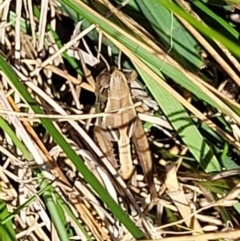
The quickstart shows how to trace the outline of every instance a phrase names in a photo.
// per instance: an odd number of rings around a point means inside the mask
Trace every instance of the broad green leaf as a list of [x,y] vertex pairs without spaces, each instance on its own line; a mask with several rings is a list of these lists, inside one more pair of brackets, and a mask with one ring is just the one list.
[[160,41],[164,43],[167,51],[180,63],[187,68],[196,71],[203,65],[203,62],[195,48],[199,45],[197,41],[190,35],[182,25],[178,19],[167,9],[162,5],[156,2],[140,0],[135,0],[141,10],[143,14],[148,20],[152,27],[158,35]]
[[166,91],[162,88],[154,81],[150,78],[148,76],[144,71],[136,65],[136,68],[154,97],[161,107],[165,115],[167,116],[174,128],[182,139],[184,143],[188,146],[190,151],[206,172],[219,171],[222,169],[218,162],[212,151],[194,124],[185,110],[179,102]]

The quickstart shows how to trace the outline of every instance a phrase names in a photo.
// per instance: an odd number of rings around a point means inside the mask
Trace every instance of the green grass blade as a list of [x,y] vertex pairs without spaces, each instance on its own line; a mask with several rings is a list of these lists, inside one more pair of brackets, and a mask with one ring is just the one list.
[[62,208],[75,223],[82,232],[88,241],[92,241],[92,239],[89,235],[85,229],[82,225],[74,215],[69,207],[65,202],[60,196],[57,192],[54,192],[55,197],[58,201],[59,205],[61,205]]
[[[217,23],[229,33],[235,38],[238,39],[239,37],[239,32],[226,22],[226,21],[211,10],[205,5],[200,1],[196,0],[195,0],[190,3],[194,5],[199,9],[205,14],[209,17],[215,22]],[[223,29],[220,30],[223,31]]]
[[[2,222],[8,215],[9,217],[9,213],[7,209],[6,203],[2,200],[0,200],[0,240],[3,241],[13,241],[17,240],[14,228],[13,227],[12,220],[8,220],[7,222],[3,223]],[[0,188],[1,190],[1,186]]]
[[8,135],[16,146],[22,153],[24,157],[25,158],[30,161],[32,158],[31,154],[29,152],[25,146],[19,139],[15,133],[6,121],[1,117],[0,118],[0,128],[2,128],[4,132]]
[[[53,194],[55,191],[53,187],[45,180],[40,184],[40,188],[45,190],[42,195],[45,203],[50,213],[51,217],[51,219],[53,222],[58,234],[61,241],[68,241],[70,240],[66,229],[66,224],[67,222],[62,209],[58,204],[53,198]],[[40,172],[38,175],[39,178],[44,178],[42,174]]]
[[238,57],[240,57],[239,47],[237,43],[232,41],[224,36],[218,32],[207,26],[200,23],[189,14],[182,9],[174,3],[170,1],[166,0],[152,0],[152,4],[154,4],[157,2],[160,4],[164,5],[166,8],[173,12],[187,21],[195,28],[200,32],[206,36],[212,39],[214,39],[218,41],[226,47],[235,55]]

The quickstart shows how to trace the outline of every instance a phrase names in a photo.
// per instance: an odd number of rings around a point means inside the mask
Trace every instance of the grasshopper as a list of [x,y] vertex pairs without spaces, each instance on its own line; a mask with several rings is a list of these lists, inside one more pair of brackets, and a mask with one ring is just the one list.
[[[153,179],[153,167],[151,155],[147,138],[142,125],[135,108],[127,108],[134,105],[131,95],[129,84],[127,78],[123,72],[114,67],[110,73],[108,70],[103,70],[97,78],[96,80],[97,102],[99,110],[103,112],[116,112],[111,115],[104,116],[97,119],[94,129],[94,138],[103,152],[109,159],[115,168],[119,168],[114,154],[113,142],[117,142],[120,166],[119,173],[124,180],[128,180],[131,176],[134,170],[131,152],[131,143],[133,144],[144,173],[145,178],[150,188],[150,191],[152,198],[156,198],[156,191]],[[118,110],[125,108],[124,110],[117,112]]]

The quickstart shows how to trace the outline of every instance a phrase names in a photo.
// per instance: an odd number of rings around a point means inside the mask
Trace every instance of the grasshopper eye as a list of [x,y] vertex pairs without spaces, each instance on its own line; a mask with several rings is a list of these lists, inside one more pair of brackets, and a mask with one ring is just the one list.
[[132,71],[125,71],[124,74],[127,80],[128,84],[132,84],[130,83],[136,80],[138,76],[136,71],[134,70],[130,70]]
[[109,87],[109,81],[108,81],[104,79],[100,81],[102,82],[101,83],[102,89],[105,89]]

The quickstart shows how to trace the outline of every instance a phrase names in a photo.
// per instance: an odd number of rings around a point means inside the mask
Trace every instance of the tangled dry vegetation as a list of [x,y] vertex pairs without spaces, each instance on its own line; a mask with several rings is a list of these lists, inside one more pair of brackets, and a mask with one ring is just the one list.
[[[221,44],[204,37],[185,20],[170,13],[166,16],[170,24],[169,46],[154,24],[149,28],[150,18],[156,9],[163,7],[159,1],[152,0],[152,7],[143,1],[124,1],[125,7],[117,1],[68,1],[46,0],[41,1],[1,0],[0,5],[0,65],[1,85],[0,94],[1,112],[0,125],[1,129],[0,192],[0,236],[2,241],[25,240],[120,240],[149,239],[170,241],[201,240],[239,240],[239,159],[239,106],[237,102],[240,66],[238,60]],[[138,144],[135,133],[129,138],[134,170],[130,178],[123,179],[118,170],[127,162],[125,153],[118,151],[127,143],[123,129],[116,130],[117,141],[108,138],[109,132],[102,134],[105,139],[94,139],[97,124],[96,119],[102,121],[116,117],[121,113],[131,113],[136,110],[142,122],[149,144],[142,148],[132,144]],[[100,72],[117,65],[121,72],[113,72],[110,78],[122,78],[120,92],[124,81],[130,85],[132,98],[128,98],[128,88],[124,89],[122,99],[129,101],[111,112],[110,97],[119,94],[101,81],[96,85]],[[184,49],[176,51],[174,32],[175,20],[184,28],[184,33],[196,40],[199,48],[192,56],[182,59],[189,47],[183,41]],[[186,1],[177,1],[180,6],[188,11],[201,23],[200,18]],[[101,150],[103,140],[107,142],[106,147],[117,160],[112,162],[110,156],[104,155]],[[138,75],[130,84],[126,76],[138,71]],[[150,148],[152,160],[145,156],[139,158],[138,153],[146,153]],[[142,138],[141,126],[137,125],[135,131]],[[126,132],[130,132],[132,123],[128,122]],[[100,113],[96,110],[100,100]],[[124,167],[126,173],[131,163]],[[155,15],[154,21],[162,16]],[[196,66],[191,65],[194,57]],[[232,79],[226,81],[227,75]],[[152,169],[154,179],[150,176]],[[222,49],[220,54],[216,48]]]

